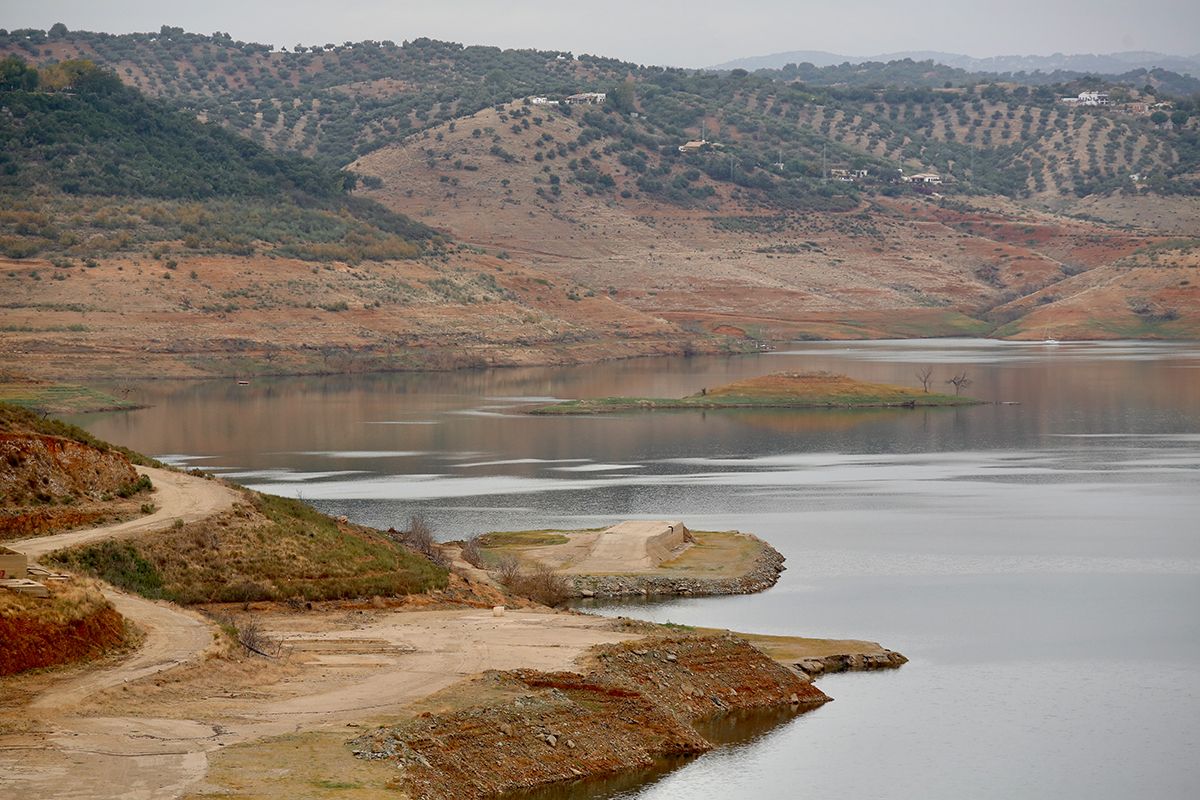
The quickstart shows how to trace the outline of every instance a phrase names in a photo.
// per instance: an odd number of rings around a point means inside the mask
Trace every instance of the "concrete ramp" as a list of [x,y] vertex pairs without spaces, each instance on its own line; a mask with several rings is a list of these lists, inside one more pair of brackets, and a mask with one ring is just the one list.
[[577,562],[566,572],[577,573],[619,573],[653,569],[662,563],[675,557],[695,540],[680,521],[626,521],[610,527],[597,535],[587,556]]

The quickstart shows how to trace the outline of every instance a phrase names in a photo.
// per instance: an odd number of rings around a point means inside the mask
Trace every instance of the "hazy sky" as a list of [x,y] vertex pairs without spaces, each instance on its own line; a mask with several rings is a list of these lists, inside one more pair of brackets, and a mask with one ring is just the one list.
[[635,62],[699,67],[747,56],[794,50],[826,50],[850,56],[912,50],[935,50],[981,56],[1008,54],[1097,53],[1125,50],[1152,50],[1189,56],[1200,50],[1200,0],[927,0],[904,3],[883,0],[728,0],[719,3],[677,0],[512,0],[503,3],[480,0],[294,0],[285,3],[243,0],[0,0],[0,28],[47,27],[62,20],[69,28],[121,32],[156,30],[165,23],[196,32],[226,31],[236,39],[286,45],[372,39],[400,41],[424,36],[473,44],[565,50],[618,57]]

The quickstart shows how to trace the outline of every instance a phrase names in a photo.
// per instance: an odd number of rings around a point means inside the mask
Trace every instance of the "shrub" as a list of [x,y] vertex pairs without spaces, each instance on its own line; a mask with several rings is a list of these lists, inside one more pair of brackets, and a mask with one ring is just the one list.
[[509,557],[501,558],[496,570],[496,576],[499,583],[512,593],[523,596],[547,606],[557,606],[571,597],[571,589],[569,581],[548,565],[538,564],[529,570],[524,569],[516,559]]
[[407,548],[422,555],[437,564],[445,566],[445,559],[438,545],[432,528],[421,514],[417,514],[410,517],[408,529],[404,531],[388,530],[389,535]]
[[476,535],[465,541],[461,550],[462,558],[468,563],[476,567],[483,567],[483,559],[480,544],[480,536]]
[[153,487],[150,478],[145,475],[140,475],[137,480],[126,484],[118,488],[116,494],[122,498],[128,498],[145,491],[150,491]]

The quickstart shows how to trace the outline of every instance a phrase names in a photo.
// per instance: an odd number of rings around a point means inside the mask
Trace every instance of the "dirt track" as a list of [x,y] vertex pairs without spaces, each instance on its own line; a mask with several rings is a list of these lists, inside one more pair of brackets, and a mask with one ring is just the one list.
[[[256,621],[285,648],[280,659],[241,662],[206,658],[214,646],[213,626],[191,611],[109,589],[106,593],[118,610],[142,629],[146,638],[137,652],[115,664],[51,675],[48,684],[20,710],[32,721],[32,729],[8,733],[0,726],[0,794],[22,797],[152,800],[180,797],[203,786],[210,751],[279,734],[310,731],[399,714],[410,704],[482,670],[525,667],[549,670],[569,669],[594,644],[620,641],[635,635],[613,631],[605,619],[549,612],[509,611],[499,618],[486,608],[402,612],[382,610],[255,614]],[[65,546],[162,530],[178,519],[195,520],[231,507],[239,495],[220,483],[171,472],[146,469],[156,487],[157,512],[130,522],[14,543],[10,546],[35,558]]]
[[54,550],[104,539],[117,539],[166,528],[178,519],[188,522],[199,520],[229,508],[239,499],[238,494],[221,483],[167,470],[139,466],[138,473],[149,476],[155,489],[151,499],[157,507],[153,513],[125,522],[49,536],[26,539],[8,543],[7,547],[26,554],[33,561]]

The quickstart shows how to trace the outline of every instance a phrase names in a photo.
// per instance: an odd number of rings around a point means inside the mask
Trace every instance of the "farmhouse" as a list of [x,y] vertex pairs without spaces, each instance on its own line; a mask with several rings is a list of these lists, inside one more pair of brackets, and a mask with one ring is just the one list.
[[1085,91],[1079,93],[1078,97],[1070,97],[1060,98],[1062,103],[1070,106],[1087,107],[1100,107],[1113,105],[1108,92],[1092,91]]
[[941,185],[943,181],[942,177],[936,173],[921,173],[902,177],[905,182],[929,185]]
[[868,170],[864,169],[849,169],[835,168],[829,170],[830,177],[836,180],[844,182],[851,182],[868,177]]
[[591,104],[598,105],[606,102],[606,93],[590,92],[585,92],[568,96],[565,101],[569,104]]
[[529,99],[530,104],[535,105],[558,106],[561,102],[557,100],[551,100],[543,96],[536,96]]
[[709,144],[705,139],[689,141],[677,148],[680,153],[689,154],[701,152]]

